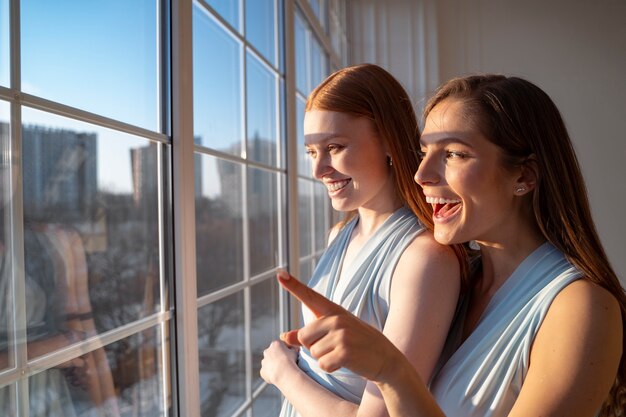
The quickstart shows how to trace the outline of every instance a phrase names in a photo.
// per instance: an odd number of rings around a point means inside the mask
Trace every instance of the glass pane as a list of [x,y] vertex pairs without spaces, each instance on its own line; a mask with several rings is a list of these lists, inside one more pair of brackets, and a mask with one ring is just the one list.
[[278,77],[251,54],[247,54],[247,92],[248,148],[247,157],[252,160],[274,166],[277,165],[278,148],[279,144],[277,107],[278,99]]
[[277,31],[276,16],[276,0],[246,0],[246,38],[267,60],[275,66],[277,66],[276,47],[276,35]]
[[301,262],[300,267],[300,276],[299,278],[302,282],[307,283],[310,279],[312,275],[314,266],[313,261],[314,260],[309,260]]
[[46,341],[61,335],[61,341],[67,344],[65,332],[72,331],[71,337],[80,338],[124,325],[153,313],[158,309],[160,298],[158,204],[158,145],[145,139],[23,107],[22,146],[23,168],[25,268],[26,278],[26,311],[28,324],[29,354],[34,357],[60,347]]
[[309,3],[316,17],[321,21],[320,17],[321,15],[321,11],[320,0],[309,0]]
[[9,37],[10,29],[9,0],[0,0],[0,85],[8,87],[10,83],[10,42]]
[[312,201],[313,197],[312,190],[312,181],[308,180],[300,179],[298,181],[299,205],[299,234],[300,238],[299,242],[300,246],[300,256],[306,256],[311,254],[313,250],[312,245],[312,215]]
[[[11,283],[10,240],[9,242],[11,220],[10,213],[10,206],[12,193],[11,180],[10,125],[9,103],[0,101],[0,197],[1,201],[0,210],[0,239],[2,239],[0,243],[0,299],[6,300],[0,304],[0,357],[10,354],[9,350],[9,333],[14,311],[13,298],[11,294]],[[7,368],[11,365],[9,360],[0,360],[0,370]]]
[[240,17],[240,0],[206,0],[209,5],[214,8],[216,12],[220,14],[229,24],[239,31],[241,31]]
[[245,400],[246,393],[244,307],[243,293],[240,292],[226,298],[203,307],[199,309],[198,314],[199,319],[198,324],[199,361],[201,416],[206,417],[213,417],[230,416]]
[[170,397],[169,388],[163,385],[164,370],[162,367],[165,343],[158,328],[153,328],[68,361],[54,368],[35,374],[29,378],[29,404],[31,416],[119,416],[156,417],[169,415],[168,409],[171,405],[165,403]]
[[198,297],[237,282],[243,280],[243,231],[242,166],[231,162],[204,155],[197,155],[195,164],[196,206],[196,221],[197,283]]
[[322,28],[327,30],[327,20],[328,22],[327,13],[326,0],[309,0],[309,3],[316,17]]
[[249,167],[248,176],[248,213],[250,221],[249,225],[250,245],[250,272],[252,276],[265,272],[279,264],[279,243],[278,190],[277,183],[279,174]]
[[306,96],[310,92],[309,88],[307,72],[308,71],[307,64],[308,49],[307,36],[307,27],[303,19],[299,13],[296,13],[295,20],[295,50],[296,72],[296,89],[302,94]]
[[329,226],[327,222],[327,213],[329,206],[328,202],[329,202],[327,190],[325,186],[319,182],[316,181],[313,186],[314,190],[315,224],[315,251],[322,250],[327,246]]
[[156,11],[158,2],[151,0],[132,1],[122,0],[107,1],[72,1],[56,2],[52,8],[48,2],[21,1],[21,19],[22,87],[25,92],[153,130],[159,130],[157,62],[158,35]]
[[323,81],[327,74],[328,68],[327,60],[328,60],[324,51],[317,40],[311,35],[311,63],[310,61],[311,69],[311,90],[315,88],[319,84]]
[[312,163],[311,159],[306,152],[306,149],[304,145],[304,128],[305,102],[298,95],[296,98],[297,136],[298,158],[298,174],[307,177],[312,177]]
[[282,399],[280,391],[274,385],[268,385],[258,397],[254,401],[252,407],[252,417],[274,417],[279,415],[282,403]]
[[252,361],[252,373],[253,389],[260,385],[263,381],[259,374],[261,367],[261,361],[263,357],[263,352],[270,344],[274,340],[278,340],[280,331],[279,314],[279,287],[273,275],[272,277],[261,283],[256,285],[251,288],[251,318],[252,316],[251,331]]
[[193,44],[194,134],[196,143],[224,152],[241,155],[243,139],[242,118],[242,65],[241,44],[225,32],[223,28],[204,12],[196,6],[193,13]]
[[16,387],[9,385],[0,388],[0,415],[5,416],[16,416],[16,406],[15,408],[16,400],[15,395]]

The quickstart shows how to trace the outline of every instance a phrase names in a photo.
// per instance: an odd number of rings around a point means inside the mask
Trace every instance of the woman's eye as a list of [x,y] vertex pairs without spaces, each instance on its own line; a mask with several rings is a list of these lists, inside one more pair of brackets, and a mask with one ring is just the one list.
[[307,156],[311,158],[315,158],[317,153],[313,150],[311,149],[307,149],[305,152]]
[[335,144],[331,144],[330,146],[329,144],[327,148],[330,153],[334,153],[343,149],[343,146],[341,145]]
[[449,150],[451,151],[446,151],[446,158],[449,159],[463,159],[467,158],[468,155],[464,152],[457,151],[453,151]]
[[424,159],[426,155],[426,152],[422,150],[418,150],[417,153],[417,154],[420,159]]

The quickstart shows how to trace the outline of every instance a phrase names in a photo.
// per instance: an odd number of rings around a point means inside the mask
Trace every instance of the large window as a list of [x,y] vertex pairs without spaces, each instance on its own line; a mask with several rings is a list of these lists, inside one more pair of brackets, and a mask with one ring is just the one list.
[[[186,16],[173,20],[177,0],[116,0],[101,2],[45,2],[0,0],[0,298],[0,416],[180,416],[183,402],[186,416],[276,416],[281,405],[281,394],[258,376],[263,350],[286,327],[291,314],[274,278],[277,268],[297,269],[306,280],[324,247],[332,216],[324,188],[313,179],[302,148],[302,122],[306,94],[332,70],[344,64],[345,49],[333,33],[343,1],[271,0],[194,0]],[[176,75],[183,73],[170,44],[183,23],[191,28],[189,71],[192,87],[184,93],[193,107],[190,137],[178,136],[174,127]],[[178,275],[177,214],[190,209],[195,215],[194,230],[179,238],[193,241],[194,315],[180,320],[177,292],[184,291],[186,276]],[[189,405],[187,393],[180,389],[180,375],[193,375],[200,396]],[[181,141],[189,145],[193,168],[186,172],[174,163]],[[180,338],[197,340],[197,356],[179,350]],[[190,198],[176,198],[175,184],[194,184]],[[285,37],[294,38],[294,51],[285,51]],[[188,326],[198,331],[191,335],[180,330]]]
[[170,263],[166,248],[170,208],[166,184],[170,163],[170,140],[163,130],[164,103],[160,99],[166,80],[160,70],[161,9],[156,1],[114,1],[100,2],[63,2],[1,1],[0,53],[3,57],[0,66],[0,130],[2,201],[0,260],[0,344],[0,416],[163,416],[172,414],[170,359]]

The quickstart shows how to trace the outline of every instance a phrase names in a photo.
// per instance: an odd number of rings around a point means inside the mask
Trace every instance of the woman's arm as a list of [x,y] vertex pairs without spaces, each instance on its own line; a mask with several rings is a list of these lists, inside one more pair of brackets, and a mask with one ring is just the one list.
[[533,415],[582,417],[595,416],[613,384],[622,352],[622,330],[620,309],[616,300],[608,291],[586,280],[582,279],[572,283],[562,290],[552,303],[534,341],[531,351],[529,369],[519,396],[509,416],[518,417]]
[[320,368],[327,372],[332,372],[340,368],[345,367],[375,383],[382,395],[390,417],[422,416],[435,417],[443,416],[434,399],[412,365],[401,351],[390,342],[382,333],[287,274],[282,270],[278,275],[281,285],[307,306],[318,319],[299,330],[293,330],[282,334],[281,339],[291,346],[301,345],[307,347],[318,361]]
[[[415,369],[423,381],[429,381],[441,353],[456,309],[460,288],[460,268],[455,255],[449,247],[438,244],[430,233],[424,231],[404,251],[395,269],[391,285],[390,300],[390,308],[383,333],[407,359],[409,366]],[[385,417],[389,415],[379,389],[373,382],[369,382],[357,414],[360,417]]]
[[[391,283],[390,308],[383,333],[408,360],[408,366],[415,368],[425,381],[429,379],[435,366],[446,338],[454,313],[458,297],[460,285],[459,267],[454,254],[449,248],[436,243],[430,233],[422,233],[405,249],[395,269]],[[266,378],[266,381],[274,383],[293,406],[304,416],[332,415],[346,417],[356,416],[363,417],[384,417],[388,416],[385,404],[380,392],[373,382],[368,383],[361,402],[358,406],[342,399],[327,390],[312,380],[298,368],[294,360],[285,360],[286,347],[274,344],[265,352],[264,366],[269,374],[272,362],[281,370],[277,378]]]

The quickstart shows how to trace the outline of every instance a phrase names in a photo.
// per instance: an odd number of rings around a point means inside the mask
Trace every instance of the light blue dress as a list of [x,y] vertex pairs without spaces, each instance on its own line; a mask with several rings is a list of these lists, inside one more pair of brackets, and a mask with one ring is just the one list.
[[[346,250],[358,218],[351,220],[339,233],[322,256],[310,280],[309,285],[323,295],[332,300],[379,330],[383,329],[389,310],[389,298],[392,274],[401,255],[409,244],[424,228],[408,208],[400,208],[389,217],[373,234],[349,265],[342,265]],[[309,376],[328,390],[345,399],[359,404],[366,385],[366,380],[344,368],[329,374],[322,371],[306,349],[301,349],[298,365]],[[285,399],[281,412],[280,417],[296,417],[300,414]],[[305,306],[302,312],[305,324],[315,319],[312,314]]]
[[461,307],[459,318],[453,325],[442,356],[442,366],[431,381],[431,391],[447,417],[503,417],[508,415],[518,396],[528,370],[531,347],[536,334],[552,302],[558,293],[570,283],[582,277],[581,272],[572,265],[559,250],[549,243],[544,243],[524,260],[492,298],[475,329],[461,345],[465,302]]

